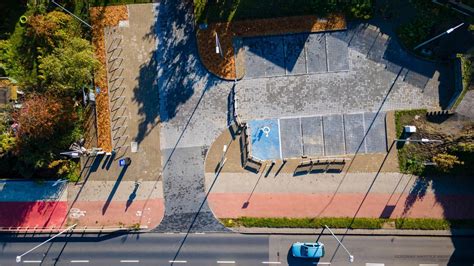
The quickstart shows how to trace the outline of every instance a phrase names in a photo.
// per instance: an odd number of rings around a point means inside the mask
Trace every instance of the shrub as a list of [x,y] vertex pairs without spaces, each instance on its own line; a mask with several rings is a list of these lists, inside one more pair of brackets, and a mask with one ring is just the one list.
[[425,14],[406,24],[401,25],[397,30],[398,36],[403,44],[410,49],[411,49],[422,42],[426,40],[431,31],[432,27],[433,27],[435,22],[432,18]]
[[449,173],[451,169],[453,169],[456,165],[460,165],[465,164],[461,161],[460,161],[458,157],[454,155],[444,153],[440,153],[433,157],[433,162],[435,162],[438,170],[444,173]]

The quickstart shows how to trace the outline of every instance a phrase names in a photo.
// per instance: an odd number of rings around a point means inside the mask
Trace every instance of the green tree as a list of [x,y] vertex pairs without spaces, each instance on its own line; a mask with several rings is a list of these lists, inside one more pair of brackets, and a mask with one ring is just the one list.
[[39,71],[40,75],[38,77],[41,81],[42,86],[46,88],[46,90],[57,95],[69,95],[71,96],[78,92],[83,87],[89,84],[92,78],[92,74],[100,65],[98,60],[94,56],[92,47],[86,40],[76,37],[66,43],[61,47],[55,48],[51,54],[40,58]]
[[38,14],[30,17],[28,21],[26,33],[28,37],[34,40],[36,46],[42,48],[47,53],[51,52],[56,47],[61,46],[71,38],[76,37],[80,37],[81,29],[80,31],[80,26],[76,20],[71,16],[59,11],[53,11],[46,14]]

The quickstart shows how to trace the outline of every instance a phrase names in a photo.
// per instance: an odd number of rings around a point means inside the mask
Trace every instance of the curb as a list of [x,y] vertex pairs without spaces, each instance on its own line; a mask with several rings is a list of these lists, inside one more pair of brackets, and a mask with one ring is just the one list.
[[[69,233],[76,234],[94,234],[109,233],[126,232],[130,233],[132,232],[141,233],[145,233],[151,231],[147,226],[140,226],[140,228],[134,228],[114,227],[110,227],[86,228],[88,227],[73,229],[67,232]],[[57,228],[0,228],[0,234],[46,234],[57,233],[65,229],[64,227],[59,227]]]
[[[463,229],[441,230],[413,230],[391,229],[331,229],[337,235],[383,236],[414,236],[437,237],[469,236],[474,236],[474,229]],[[233,232],[237,233],[253,235],[263,235],[267,234],[284,235],[316,235],[314,234],[330,235],[330,233],[322,229],[324,228],[313,228],[315,229],[307,228],[251,228],[238,227],[234,228],[230,228]]]

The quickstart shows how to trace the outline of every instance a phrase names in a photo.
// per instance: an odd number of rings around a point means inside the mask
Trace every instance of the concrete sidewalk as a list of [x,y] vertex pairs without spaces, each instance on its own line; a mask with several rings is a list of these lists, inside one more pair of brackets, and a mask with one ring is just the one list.
[[[214,184],[208,199],[210,207],[218,218],[256,217],[353,217],[398,218],[402,217],[423,218],[474,219],[474,192],[470,191],[473,181],[467,178],[434,178],[427,180],[413,176],[396,173],[352,173],[330,174],[313,174],[298,176],[282,173],[277,176],[271,175],[265,177],[265,173],[256,174],[250,173],[245,174],[239,173],[221,173]],[[213,182],[214,174],[206,174],[206,185],[208,189]]]
[[110,181],[90,181],[82,185],[78,185],[70,184],[68,188],[68,204],[69,210],[67,218],[68,224],[76,223],[80,226],[95,227],[132,227],[153,228],[157,226],[163,217],[164,209],[164,205],[161,181],[144,181],[140,183],[129,181],[118,182]]

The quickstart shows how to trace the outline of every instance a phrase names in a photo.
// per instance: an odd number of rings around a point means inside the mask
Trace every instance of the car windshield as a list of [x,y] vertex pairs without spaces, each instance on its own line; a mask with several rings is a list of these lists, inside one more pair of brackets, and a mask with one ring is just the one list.
[[308,256],[308,247],[303,245],[302,247],[301,245],[301,255],[304,256]]

